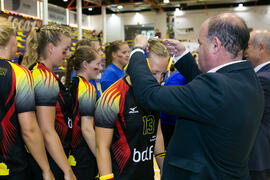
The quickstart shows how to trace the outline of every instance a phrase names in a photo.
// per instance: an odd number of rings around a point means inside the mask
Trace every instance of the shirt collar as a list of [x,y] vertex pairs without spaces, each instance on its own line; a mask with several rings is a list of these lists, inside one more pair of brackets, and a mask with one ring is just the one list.
[[218,71],[220,69],[224,67],[232,64],[239,63],[247,60],[237,60],[239,61],[228,62],[230,63],[223,64],[212,69],[207,72],[208,73],[214,73]]
[[257,72],[266,65],[270,63],[270,61],[268,61],[259,65],[254,68],[254,71]]

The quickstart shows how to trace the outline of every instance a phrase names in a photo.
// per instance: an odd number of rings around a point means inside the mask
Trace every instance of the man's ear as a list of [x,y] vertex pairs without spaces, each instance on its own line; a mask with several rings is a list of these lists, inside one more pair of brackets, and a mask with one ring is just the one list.
[[214,37],[212,41],[211,40],[211,45],[212,53],[216,54],[217,53],[219,52],[222,46],[221,42],[218,37]]
[[264,43],[259,43],[258,47],[259,51],[265,51],[266,49],[266,47]]

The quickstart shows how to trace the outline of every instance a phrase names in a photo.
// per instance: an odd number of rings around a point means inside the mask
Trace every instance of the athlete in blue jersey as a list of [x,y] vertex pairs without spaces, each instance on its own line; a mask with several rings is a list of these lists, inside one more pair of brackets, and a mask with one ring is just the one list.
[[127,43],[126,42],[118,41],[114,41],[107,46],[105,50],[106,59],[105,62],[106,68],[102,75],[100,82],[101,84],[101,88],[103,92],[110,86],[118,80],[124,77],[125,73],[124,67],[127,65],[129,58],[129,47]]

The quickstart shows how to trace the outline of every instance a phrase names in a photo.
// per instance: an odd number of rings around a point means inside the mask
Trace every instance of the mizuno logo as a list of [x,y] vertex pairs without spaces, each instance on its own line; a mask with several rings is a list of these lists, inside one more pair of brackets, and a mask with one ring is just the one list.
[[6,76],[6,74],[8,70],[8,69],[0,67],[0,76]]
[[133,108],[130,108],[129,114],[140,113],[138,112],[140,111],[136,110],[137,106]]

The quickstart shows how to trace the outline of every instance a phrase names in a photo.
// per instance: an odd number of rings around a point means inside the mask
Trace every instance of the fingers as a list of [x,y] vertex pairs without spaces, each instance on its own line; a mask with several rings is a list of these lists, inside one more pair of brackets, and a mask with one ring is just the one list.
[[185,51],[185,46],[181,44],[178,40],[171,39],[167,39],[163,41],[163,42],[167,48],[169,52],[171,55],[175,55],[177,56],[181,54]]
[[166,47],[168,50],[170,54],[171,55],[176,54],[178,50],[177,47],[176,43],[173,42],[168,40],[164,40],[163,42]]
[[[181,44],[178,40],[170,39],[166,39],[162,41],[167,48],[171,56],[178,56],[182,54],[185,50],[185,46]],[[134,40],[134,47],[140,47],[144,49],[146,49],[147,52],[148,50],[147,46],[148,47],[149,46],[148,41],[148,37],[144,35],[137,35]]]
[[144,49],[146,48],[148,44],[148,40],[147,36],[143,35],[137,35],[134,40],[134,47],[140,47]]

